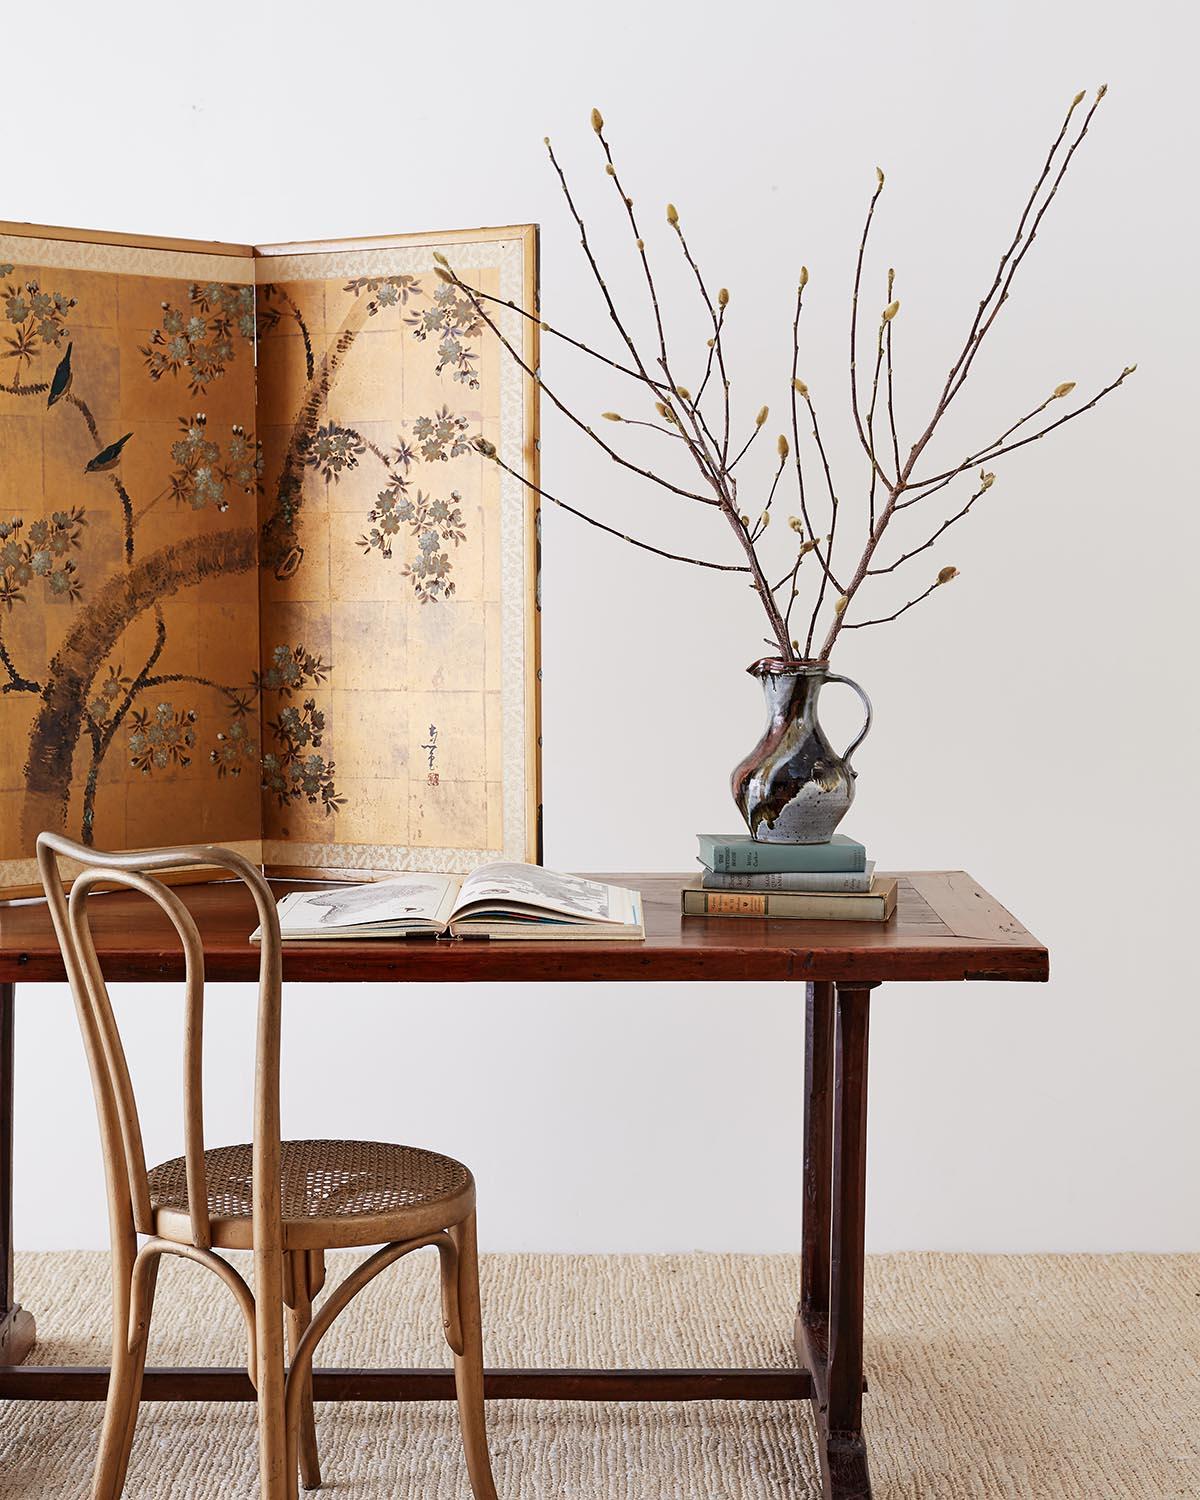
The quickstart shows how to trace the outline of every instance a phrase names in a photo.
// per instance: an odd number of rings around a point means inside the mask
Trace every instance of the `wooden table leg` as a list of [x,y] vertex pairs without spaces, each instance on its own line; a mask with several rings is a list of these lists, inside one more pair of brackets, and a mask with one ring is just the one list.
[[15,986],[11,983],[0,983],[0,1364],[14,1365],[23,1361],[34,1345],[36,1334],[33,1316],[15,1304],[12,1219],[14,1010]]
[[810,1375],[825,1500],[870,1500],[871,1490],[862,1425],[863,1365],[862,1361],[868,1022],[870,984],[809,984],[808,991],[805,1082],[804,1220],[801,1297],[794,1331],[798,1356]]
[[822,1348],[828,1343],[833,1127],[834,1039],[834,984],[821,982],[807,985],[805,1067],[802,1255],[800,1316],[806,1318],[813,1331],[820,1331]]

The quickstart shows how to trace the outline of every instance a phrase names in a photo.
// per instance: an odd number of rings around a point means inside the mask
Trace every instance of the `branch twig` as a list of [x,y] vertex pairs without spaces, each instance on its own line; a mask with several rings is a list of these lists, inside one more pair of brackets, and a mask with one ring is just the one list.
[[747,566],[718,563],[669,552],[630,536],[598,520],[555,496],[501,459],[492,444],[482,439],[476,439],[476,448],[504,471],[514,477],[528,490],[598,529],[625,541],[638,548],[662,557],[718,571],[748,574],[751,570]]
[[867,576],[880,576],[894,571],[903,563],[931,547],[949,527],[969,513],[974,504],[991,486],[995,478],[994,472],[981,473],[979,486],[961,509],[948,519],[921,545],[906,552],[889,565],[882,567],[868,569]]
[[[848,630],[867,627],[894,621],[921,602],[946,582],[956,575],[956,569],[950,568],[942,570],[937,579],[924,591],[891,614],[883,617],[857,622],[847,622],[841,627]],[[945,578],[942,574],[949,574]]]

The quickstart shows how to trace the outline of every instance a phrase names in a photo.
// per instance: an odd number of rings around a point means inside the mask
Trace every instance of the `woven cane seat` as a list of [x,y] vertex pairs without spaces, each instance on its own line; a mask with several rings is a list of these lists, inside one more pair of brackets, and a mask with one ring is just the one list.
[[[454,1159],[420,1148],[374,1142],[335,1140],[282,1141],[281,1146],[281,1197],[285,1248],[322,1248],[371,1244],[423,1235],[457,1222],[471,1209],[475,1192],[470,1170]],[[245,1248],[252,1245],[252,1146],[244,1144],[205,1151],[208,1209],[214,1247]],[[156,1166],[147,1175],[157,1234],[176,1241],[191,1242],[188,1191],[183,1156]]]

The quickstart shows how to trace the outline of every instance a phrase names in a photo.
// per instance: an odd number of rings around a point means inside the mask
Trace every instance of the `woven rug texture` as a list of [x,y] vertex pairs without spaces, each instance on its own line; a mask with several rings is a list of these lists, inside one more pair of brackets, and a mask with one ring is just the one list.
[[[1050,1500],[1169,1500],[1200,1497],[1200,1256],[905,1255],[872,1256],[868,1261],[865,1427],[878,1500]],[[488,1363],[615,1366],[783,1366],[791,1364],[790,1331],[800,1272],[797,1257],[711,1254],[606,1256],[505,1254],[482,1257],[483,1304]],[[790,1403],[625,1404],[489,1402],[490,1439],[500,1500],[814,1500],[820,1494],[809,1411]],[[326,1495],[335,1500],[469,1497],[452,1403],[351,1404],[316,1407]],[[147,1403],[141,1410],[126,1490],[127,1500],[253,1500],[257,1493],[254,1413],[251,1406]],[[318,1365],[445,1365],[433,1251],[400,1261],[351,1304],[320,1347]],[[97,1404],[0,1402],[0,1496],[73,1500],[87,1496],[101,1417]],[[106,1364],[109,1303],[107,1256],[88,1253],[18,1255],[17,1291],[38,1320],[39,1342],[31,1363]],[[228,1291],[204,1268],[167,1257],[163,1263],[151,1337],[150,1364],[238,1364],[243,1358],[240,1318]],[[331,1284],[358,1257],[344,1252],[329,1258]]]

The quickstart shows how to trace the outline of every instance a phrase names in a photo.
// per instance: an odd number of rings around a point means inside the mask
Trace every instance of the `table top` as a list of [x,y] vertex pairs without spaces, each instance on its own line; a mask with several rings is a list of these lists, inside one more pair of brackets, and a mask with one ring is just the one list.
[[[646,940],[359,940],[284,943],[284,979],[318,981],[577,982],[600,981],[958,980],[975,979],[1045,981],[1050,965],[1046,948],[964,872],[946,871],[901,873],[896,917],[887,923],[680,916],[680,887],[690,876],[642,873],[593,876],[643,892]],[[151,980],[182,976],[182,957],[174,931],[165,915],[136,893],[112,892],[95,896],[91,910],[93,934],[109,982]],[[257,976],[258,950],[247,939],[256,922],[250,893],[238,882],[180,886],[179,893],[194,916],[205,945],[209,980],[248,980]],[[61,980],[65,974],[44,901],[0,905],[0,982]],[[281,895],[298,882],[272,882]]]

